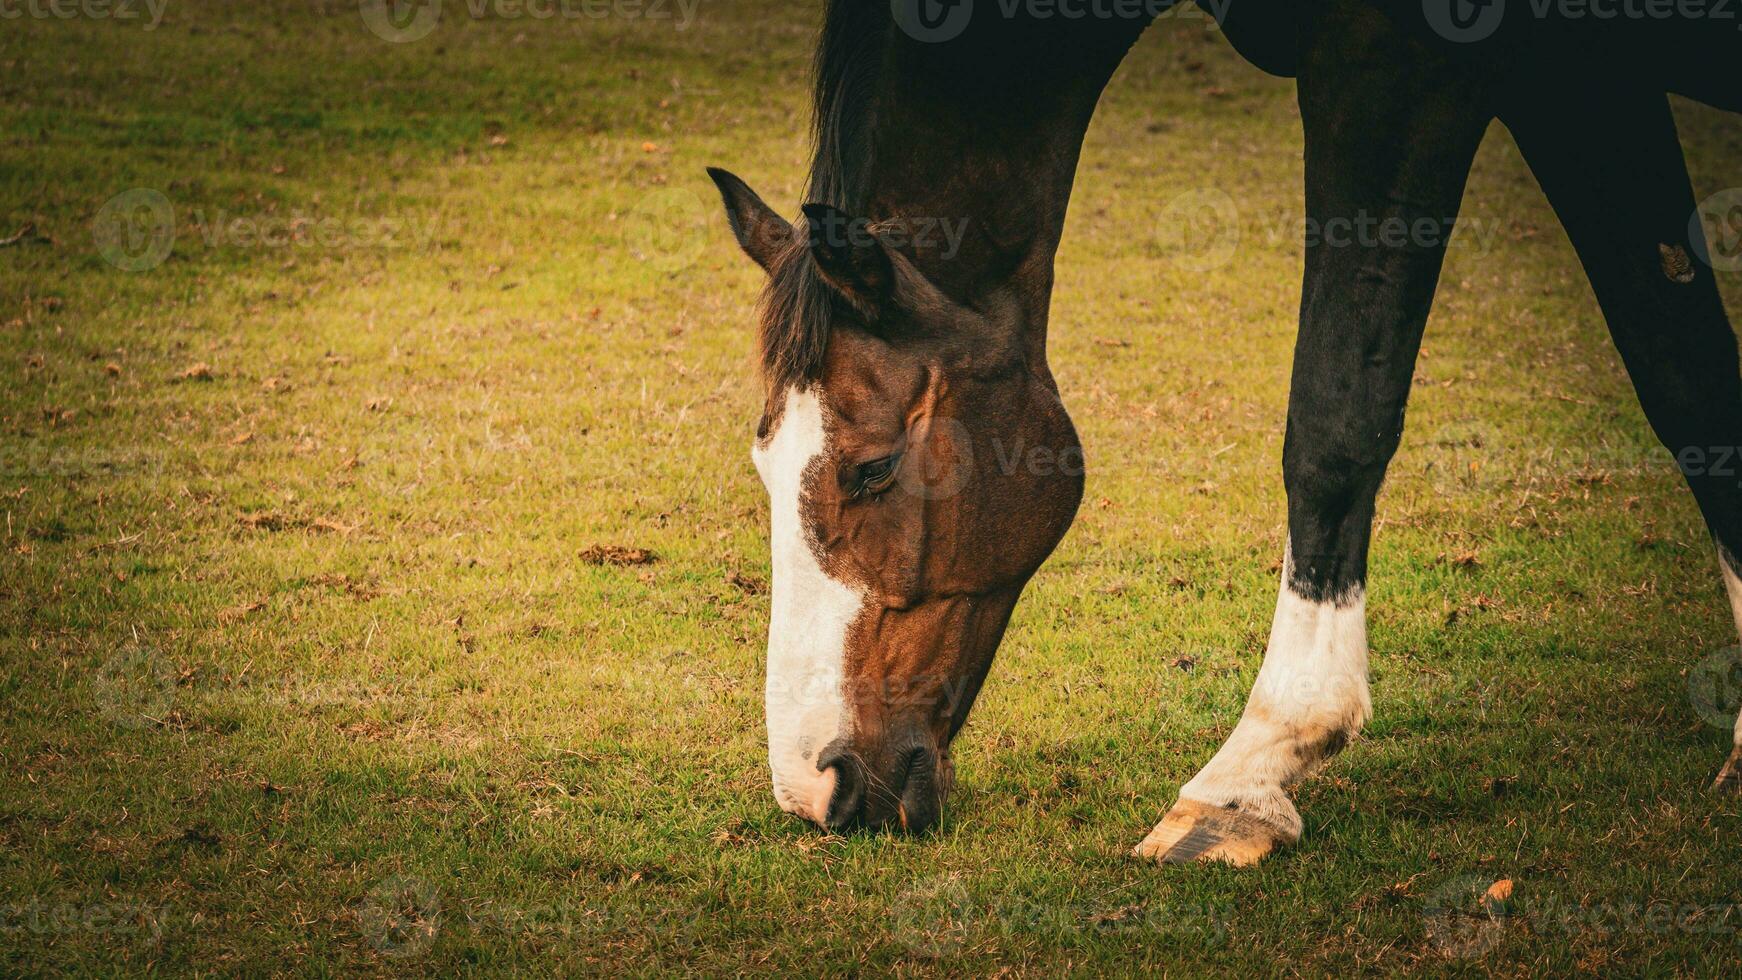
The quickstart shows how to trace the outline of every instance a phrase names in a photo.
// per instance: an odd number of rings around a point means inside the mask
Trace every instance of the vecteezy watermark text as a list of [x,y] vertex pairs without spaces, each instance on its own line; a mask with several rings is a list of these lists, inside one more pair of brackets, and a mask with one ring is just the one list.
[[1509,0],[1422,0],[1422,10],[1429,27],[1446,40],[1461,43],[1479,42],[1491,38],[1508,18],[1565,21],[1569,22],[1670,20],[1727,22],[1742,30],[1742,5],[1735,0]]
[[978,0],[929,0],[890,0],[894,21],[907,35],[919,41],[936,43],[949,41],[961,35],[976,16],[1006,20],[1022,19],[1039,22],[1111,21],[1116,20],[1139,23],[1165,18],[1206,20],[1213,30],[1223,23],[1231,0],[1200,0],[1196,4],[1174,0]]
[[961,245],[969,219],[928,216],[906,216],[873,222],[869,219],[833,214],[811,218],[812,245],[820,244],[835,248],[868,248],[879,242],[890,248],[903,249],[911,245],[915,249],[936,250],[939,258],[947,260],[955,257]]
[[678,30],[685,30],[694,22],[702,0],[445,0],[361,0],[360,8],[363,20],[373,34],[392,43],[408,43],[427,37],[448,16],[469,18],[474,21],[493,20],[571,21],[616,19],[671,23]]
[[182,218],[208,249],[317,249],[328,250],[429,248],[435,246],[442,230],[443,218],[435,213],[424,217],[315,215],[301,212],[237,214],[196,208],[180,211],[165,193],[151,188],[135,188],[112,197],[99,209],[92,225],[93,239],[102,258],[114,267],[127,272],[145,272],[160,266],[174,251]]
[[422,222],[392,217],[351,217],[317,216],[299,213],[234,215],[219,211],[208,213],[200,208],[189,211],[189,220],[195,231],[208,248],[305,248],[327,249],[358,248],[392,249],[431,244],[438,234],[439,218],[432,215]]
[[165,907],[138,902],[105,902],[86,904],[34,900],[29,902],[0,904],[0,936],[26,934],[42,936],[87,935],[138,935],[154,941],[161,938],[169,911]]
[[154,30],[161,22],[168,5],[168,0],[0,0],[0,20],[32,19],[37,20],[71,20],[76,19],[107,20],[132,24],[143,22],[143,30]]

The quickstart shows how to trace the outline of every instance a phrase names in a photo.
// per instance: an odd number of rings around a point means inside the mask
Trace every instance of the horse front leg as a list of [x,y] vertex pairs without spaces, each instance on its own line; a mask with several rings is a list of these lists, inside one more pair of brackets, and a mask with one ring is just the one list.
[[1420,341],[1470,164],[1490,117],[1474,81],[1362,12],[1321,17],[1310,33],[1298,83],[1305,132],[1308,236],[1300,328],[1294,360],[1283,465],[1288,501],[1289,535],[1278,602],[1266,654],[1243,714],[1223,746],[1180,791],[1178,801],[1135,850],[1137,856],[1172,863],[1206,859],[1247,865],[1298,839],[1303,826],[1288,789],[1353,739],[1370,714],[1364,605],[1367,552],[1376,495],[1398,441]]

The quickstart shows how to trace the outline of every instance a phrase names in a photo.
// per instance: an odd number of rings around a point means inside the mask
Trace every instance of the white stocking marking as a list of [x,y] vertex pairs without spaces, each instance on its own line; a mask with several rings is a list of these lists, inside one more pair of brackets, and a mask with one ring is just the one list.
[[1236,803],[1243,812],[1260,818],[1296,839],[1301,831],[1301,820],[1284,791],[1356,733],[1372,713],[1367,684],[1367,648],[1364,619],[1364,594],[1360,587],[1333,601],[1312,601],[1295,594],[1288,584],[1291,563],[1285,556],[1283,581],[1265,658],[1241,719],[1216,756],[1180,790],[1180,797],[1220,807]]

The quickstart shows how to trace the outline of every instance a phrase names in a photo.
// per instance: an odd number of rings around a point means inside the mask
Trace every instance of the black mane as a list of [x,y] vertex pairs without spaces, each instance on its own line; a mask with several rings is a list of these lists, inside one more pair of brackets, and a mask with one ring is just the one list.
[[[814,64],[814,155],[806,193],[807,201],[827,203],[859,216],[865,190],[858,185],[871,149],[869,136],[878,68],[891,20],[889,4],[864,0],[829,0]],[[844,309],[844,301],[823,281],[809,255],[807,235],[800,235],[774,266],[762,303],[760,343],[765,376],[774,391],[815,380],[820,371],[832,320]]]

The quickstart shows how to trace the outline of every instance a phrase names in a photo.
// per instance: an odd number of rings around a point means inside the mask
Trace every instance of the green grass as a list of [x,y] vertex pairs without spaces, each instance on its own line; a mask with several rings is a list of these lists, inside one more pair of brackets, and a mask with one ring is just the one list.
[[[34,222],[36,236],[0,251],[0,974],[535,972],[1261,973],[1714,972],[1738,956],[1738,803],[1703,792],[1731,739],[1689,700],[1685,673],[1735,640],[1699,514],[1644,422],[1571,251],[1503,130],[1484,146],[1419,368],[1409,430],[1382,500],[1369,595],[1376,716],[1365,737],[1298,795],[1309,830],[1300,847],[1258,869],[1158,869],[1124,857],[1234,723],[1263,648],[1284,527],[1279,455],[1300,263],[1300,136],[1291,85],[1245,67],[1200,20],[1159,23],[1121,69],[1090,132],[1058,270],[1052,364],[1087,445],[1089,490],[1075,528],[1029,589],[958,751],[960,784],[940,832],[919,840],[826,837],[778,813],[766,784],[759,692],[767,601],[727,577],[767,578],[765,498],[746,456],[759,405],[750,320],[760,274],[731,246],[702,167],[728,165],[788,212],[801,202],[808,57],[818,12],[771,2],[705,5],[695,23],[448,18],[424,41],[383,44],[348,2],[181,0],[154,31],[115,21],[9,19],[0,32],[0,236]],[[95,236],[105,201],[130,188],[156,189],[175,211],[174,251],[156,268],[128,273],[102,258]],[[1212,186],[1236,202],[1240,240],[1231,262],[1204,271],[1168,206]],[[1733,117],[1677,104],[1700,194],[1735,184],[1742,132]],[[652,548],[658,561],[634,568],[583,563],[594,544]],[[1516,888],[1502,920],[1462,918],[1498,879]]]

